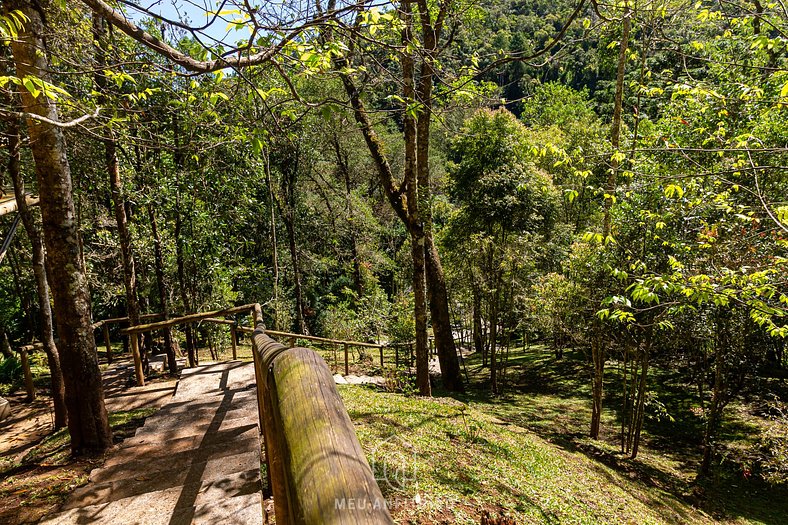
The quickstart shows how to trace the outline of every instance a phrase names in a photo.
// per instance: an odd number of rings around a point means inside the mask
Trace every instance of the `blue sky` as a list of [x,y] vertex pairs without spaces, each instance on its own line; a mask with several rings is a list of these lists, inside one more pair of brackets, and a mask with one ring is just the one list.
[[[211,12],[216,10],[222,1],[212,0],[191,0],[187,1],[167,0],[143,0],[134,2],[139,6],[165,18],[173,20],[179,20],[193,27],[200,27],[206,25],[214,18]],[[202,39],[204,44],[213,45],[218,41],[224,41],[232,43],[249,35],[244,31],[238,31],[228,28],[227,20],[218,17],[201,33],[209,38]],[[126,12],[133,21],[138,22],[148,16],[129,7]],[[168,40],[172,40],[172,33],[168,31],[166,35]],[[225,9],[233,8],[226,4]]]

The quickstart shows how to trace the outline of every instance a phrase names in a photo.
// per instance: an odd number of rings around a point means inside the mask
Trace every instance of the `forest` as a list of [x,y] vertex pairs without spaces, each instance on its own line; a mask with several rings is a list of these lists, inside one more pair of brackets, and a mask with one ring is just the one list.
[[[127,317],[129,326],[145,324],[145,313],[171,318],[259,302],[266,330],[381,346],[380,355],[360,350],[356,373],[382,377],[382,388],[338,386],[365,452],[401,426],[418,455],[420,492],[398,486],[383,494],[431,499],[432,504],[391,508],[400,523],[788,523],[788,6],[781,0],[494,0],[374,0],[137,2],[133,0],[3,0],[0,16],[0,185],[17,208],[0,218],[0,293],[0,395],[9,396],[24,384],[17,348],[40,341],[44,353],[33,354],[37,384],[53,405],[53,431],[68,432],[68,458],[106,452],[114,441],[102,388],[103,344],[96,321]],[[219,347],[230,345],[223,327],[185,324],[141,339],[141,356],[168,355],[162,377],[219,357]],[[132,351],[119,325],[108,332],[119,354]],[[383,347],[413,354],[385,367]],[[403,416],[412,412],[431,416],[422,428]],[[337,349],[322,349],[325,362],[337,364]],[[250,327],[249,318],[228,316],[238,327]]]

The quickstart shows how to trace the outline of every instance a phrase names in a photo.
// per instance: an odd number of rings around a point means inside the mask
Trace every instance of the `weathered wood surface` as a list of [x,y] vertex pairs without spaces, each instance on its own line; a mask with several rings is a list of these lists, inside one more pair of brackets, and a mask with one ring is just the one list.
[[[0,217],[17,211],[18,205],[15,197],[12,193],[11,195],[3,195],[0,199]],[[28,206],[35,206],[39,204],[39,197],[29,194],[25,195],[25,200]]]
[[215,324],[231,325],[235,325],[238,323],[235,321],[226,319],[212,318],[207,318],[202,320],[202,322],[207,322]]
[[259,305],[253,304],[249,304],[230,308],[200,313],[191,314],[154,323],[134,326],[121,330],[121,334],[131,334],[157,330],[181,324],[197,322],[226,315],[254,312],[256,308],[259,309]]
[[21,365],[22,365],[25,384],[25,388],[27,396],[27,400],[31,401],[35,400],[36,396],[35,386],[33,381],[32,372],[30,367],[29,354],[34,352],[44,350],[44,345],[40,342],[36,342],[31,344],[20,347],[17,351],[20,357]]
[[[129,321],[129,317],[121,317],[115,318],[104,319],[96,322],[91,325],[94,330],[111,324],[127,322]],[[150,313],[140,315],[140,319],[143,320],[154,319],[154,318],[163,316],[163,313]]]
[[351,346],[373,348],[379,348],[384,347],[387,345],[374,343],[368,343],[353,341],[338,340],[314,336],[291,333],[271,330],[266,330],[266,332],[269,336],[276,337],[283,337],[294,338],[303,340],[336,344],[347,344]]
[[289,348],[274,341],[259,324],[253,335],[253,344],[262,422],[263,426],[277,522],[287,524],[393,524],[384,499],[356,436],[352,423],[337,392],[331,372],[319,354],[304,348]]

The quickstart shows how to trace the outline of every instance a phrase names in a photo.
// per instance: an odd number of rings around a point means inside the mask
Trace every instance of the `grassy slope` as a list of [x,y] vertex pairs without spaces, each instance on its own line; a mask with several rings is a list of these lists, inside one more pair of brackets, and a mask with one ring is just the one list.
[[[386,496],[395,500],[394,516],[402,523],[478,523],[481,511],[504,512],[520,523],[594,524],[599,523],[761,523],[770,525],[788,523],[788,499],[783,492],[769,491],[740,479],[727,478],[693,491],[690,483],[694,475],[693,446],[672,450],[650,448],[666,436],[646,433],[640,458],[634,462],[616,454],[614,412],[605,413],[606,441],[592,442],[583,436],[589,420],[589,399],[581,363],[566,359],[558,362],[537,351],[511,356],[517,365],[509,369],[510,395],[490,400],[482,383],[486,373],[469,362],[473,390],[460,398],[411,398],[357,386],[343,386],[339,388],[362,443],[379,478],[398,468],[404,469],[404,482],[380,482]],[[687,423],[678,418],[670,432],[682,429]],[[689,501],[706,510],[694,508]]]

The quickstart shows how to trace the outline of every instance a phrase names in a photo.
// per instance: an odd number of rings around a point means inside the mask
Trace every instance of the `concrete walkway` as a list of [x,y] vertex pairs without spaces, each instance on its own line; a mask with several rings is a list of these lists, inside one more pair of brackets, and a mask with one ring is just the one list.
[[135,436],[124,441],[101,468],[91,472],[89,484],[75,491],[59,513],[40,523],[63,524],[184,525],[194,523],[263,524],[262,496],[260,476],[261,444],[259,435],[254,370],[252,363],[234,361],[206,365],[184,370],[174,396],[161,410],[146,420]]

